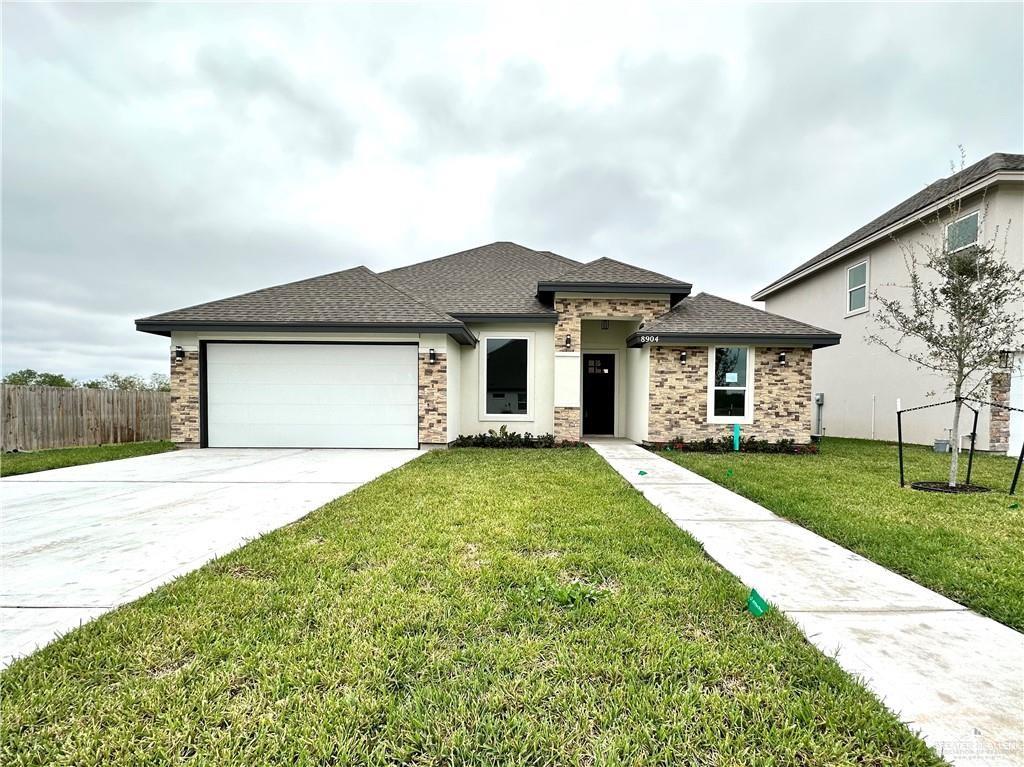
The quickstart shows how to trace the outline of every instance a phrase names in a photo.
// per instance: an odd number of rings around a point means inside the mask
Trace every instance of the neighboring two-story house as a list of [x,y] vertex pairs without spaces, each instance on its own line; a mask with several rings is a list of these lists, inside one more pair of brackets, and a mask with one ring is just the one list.
[[[950,399],[947,382],[865,339],[874,327],[872,292],[879,288],[883,295],[895,295],[908,279],[902,244],[936,236],[957,247],[998,239],[1000,247],[1005,240],[1007,259],[1019,269],[1024,263],[1024,155],[999,153],[932,184],[754,294],[753,299],[766,302],[766,309],[818,326],[832,328],[842,333],[843,343],[815,354],[812,389],[823,396],[817,428],[832,436],[895,440],[897,402],[906,408]],[[980,413],[977,448],[1016,455],[1024,438],[1024,419],[1021,414],[985,407]],[[1022,340],[1006,356],[1007,368],[994,376],[981,397],[1024,408]],[[918,411],[905,417],[903,438],[923,445],[947,436],[953,418],[951,406]],[[960,431],[969,432],[971,413],[966,410]],[[947,215],[951,202],[959,201],[957,216]]]

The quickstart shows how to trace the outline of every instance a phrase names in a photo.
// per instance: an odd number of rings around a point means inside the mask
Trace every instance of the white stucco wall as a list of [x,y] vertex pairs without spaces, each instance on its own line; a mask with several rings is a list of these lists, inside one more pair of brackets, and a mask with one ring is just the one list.
[[483,416],[481,401],[482,379],[481,358],[485,348],[483,341],[474,347],[461,347],[461,386],[460,434],[469,435],[500,428],[504,423],[510,431],[522,433],[529,432],[535,435],[553,433],[554,361],[554,325],[540,323],[491,323],[470,325],[471,331],[483,340],[488,336],[526,336],[531,339],[532,377],[528,384],[530,418],[526,419],[504,419],[500,416]]
[[[824,426],[826,435],[896,440],[896,401],[905,408],[947,400],[951,395],[943,379],[923,371],[880,346],[867,343],[866,336],[875,329],[874,307],[869,299],[868,313],[846,316],[846,270],[867,257],[869,261],[869,293],[877,288],[886,296],[896,295],[898,290],[885,285],[907,283],[907,272],[900,246],[887,238],[767,298],[765,305],[769,311],[842,333],[841,345],[814,352],[813,391],[825,393]],[[1008,230],[1006,258],[1019,267],[1024,263],[1024,187],[1005,185],[990,189],[984,200],[977,196],[964,202],[962,214],[983,208],[982,241],[994,236],[998,225],[1000,244]],[[946,435],[952,419],[952,405],[905,415],[904,439],[925,445]],[[914,226],[898,234],[901,241],[920,240],[939,229]],[[988,410],[983,408],[978,427],[978,448],[988,448]],[[961,431],[970,431],[969,411],[961,423]]]
[[447,428],[448,440],[452,441],[460,435],[461,413],[461,361],[462,353],[460,344],[448,336],[446,340],[447,384]]
[[626,362],[626,414],[625,437],[639,443],[648,439],[649,399],[649,347],[635,349],[627,349],[625,356]]

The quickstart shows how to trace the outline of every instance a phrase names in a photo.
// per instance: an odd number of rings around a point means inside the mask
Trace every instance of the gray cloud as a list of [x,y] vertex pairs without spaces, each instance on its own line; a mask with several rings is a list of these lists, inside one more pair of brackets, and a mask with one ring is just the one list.
[[773,5],[714,7],[641,6],[628,17],[598,8],[569,27],[557,19],[469,6],[6,5],[3,9],[3,367],[50,369],[85,378],[116,370],[148,374],[166,366],[166,340],[134,332],[132,318],[360,263],[382,269],[502,238],[581,259],[615,256],[689,280],[702,289],[740,299],[945,172],[960,142],[975,160],[993,151],[1022,151],[1024,74],[1020,5]]

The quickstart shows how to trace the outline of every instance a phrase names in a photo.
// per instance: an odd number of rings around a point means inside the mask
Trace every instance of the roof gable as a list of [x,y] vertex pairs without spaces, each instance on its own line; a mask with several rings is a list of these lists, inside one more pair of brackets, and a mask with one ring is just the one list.
[[813,271],[815,266],[822,265],[834,256],[881,232],[890,227],[913,217],[933,205],[989,176],[1002,171],[1024,171],[1024,155],[1016,154],[996,153],[946,178],[940,179],[897,205],[828,248],[755,293],[753,298],[760,301],[793,277],[805,271]]
[[667,312],[642,328],[642,335],[659,335],[682,340],[699,340],[760,339],[774,343],[784,343],[788,339],[801,345],[825,346],[839,343],[839,334],[785,317],[705,293],[683,299]]
[[496,242],[490,244],[384,272],[380,277],[429,304],[455,316],[477,315],[514,314],[554,316],[554,312],[536,297],[537,281],[553,277],[569,268],[579,266],[579,262],[547,251],[536,251],[511,242]]

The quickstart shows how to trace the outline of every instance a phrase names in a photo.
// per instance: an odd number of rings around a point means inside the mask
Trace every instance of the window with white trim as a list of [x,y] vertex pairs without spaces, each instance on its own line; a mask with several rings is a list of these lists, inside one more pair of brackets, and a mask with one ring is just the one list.
[[488,337],[483,339],[484,391],[484,412],[486,416],[526,417],[530,411],[529,397],[530,343],[527,337]]
[[980,211],[975,211],[953,221],[947,225],[945,231],[946,247],[949,252],[953,252],[978,244],[980,224]]
[[847,268],[847,313],[850,314],[865,311],[867,307],[868,293],[868,263],[866,260]]
[[753,349],[749,347],[711,347],[709,351],[710,367],[709,365],[708,418],[709,423],[751,423],[753,407],[752,388],[752,377]]

